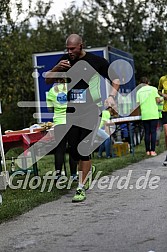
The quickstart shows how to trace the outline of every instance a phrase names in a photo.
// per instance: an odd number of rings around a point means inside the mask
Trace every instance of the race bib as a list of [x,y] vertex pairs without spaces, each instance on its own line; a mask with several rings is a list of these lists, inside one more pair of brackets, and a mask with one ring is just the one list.
[[71,91],[70,102],[73,103],[86,103],[86,90],[84,89],[72,89]]

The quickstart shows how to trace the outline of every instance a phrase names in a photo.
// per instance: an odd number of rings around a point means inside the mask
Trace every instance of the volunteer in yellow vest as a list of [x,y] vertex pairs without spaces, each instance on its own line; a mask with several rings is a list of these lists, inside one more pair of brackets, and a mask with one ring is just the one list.
[[55,125],[64,124],[66,124],[66,117],[67,99],[67,88],[65,83],[55,83],[52,88],[51,88],[47,94],[46,99],[48,110],[53,112],[53,108],[54,110],[54,112],[53,121]]
[[[67,84],[65,83],[55,83],[51,89],[49,91],[46,97],[47,106],[49,112],[54,112],[53,121],[57,128],[58,127],[64,125],[66,125],[66,118],[67,98]],[[66,152],[67,140],[67,136],[65,136],[61,141],[54,151],[55,157],[55,168],[57,177],[61,176],[62,167],[64,162],[64,157]],[[71,175],[75,181],[77,178],[77,174],[76,176],[77,170],[77,162],[73,160],[71,156],[69,154],[69,162]]]
[[[166,146],[166,150],[167,148],[167,75],[163,76],[162,76],[159,81],[158,90],[159,95],[163,97],[164,98],[164,102],[162,114],[162,121],[164,129],[165,140]],[[167,165],[167,157],[166,155],[165,161],[162,163],[165,165]]]
[[137,91],[137,103],[139,103],[141,112],[141,120],[142,118],[145,134],[145,142],[146,154],[148,155],[155,156],[158,154],[155,152],[156,140],[156,133],[159,116],[158,107],[157,103],[161,102],[160,96],[159,96],[157,88],[149,85],[149,81],[146,77],[142,77],[141,79],[141,83],[139,83],[144,85]]

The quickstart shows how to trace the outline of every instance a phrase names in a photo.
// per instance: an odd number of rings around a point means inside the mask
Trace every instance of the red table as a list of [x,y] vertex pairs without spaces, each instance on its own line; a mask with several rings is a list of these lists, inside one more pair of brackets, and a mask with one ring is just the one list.
[[9,149],[20,147],[23,147],[24,149],[25,150],[29,148],[32,144],[40,140],[46,133],[47,132],[41,131],[40,132],[17,134],[13,134],[3,135],[2,137],[4,149],[5,154]]
[[[4,135],[2,135],[3,146],[4,148],[4,153],[6,153],[11,149],[21,147],[23,148],[25,155],[25,160],[23,160],[25,167],[26,165],[26,151],[35,143],[42,139],[47,142],[51,141],[52,138],[50,134],[46,134],[49,132],[45,131],[41,131],[30,133],[23,133],[20,131],[22,133],[17,133],[15,134],[14,132]],[[38,175],[37,163],[35,162],[33,162],[33,170],[35,175]],[[31,153],[33,158],[35,159],[35,157],[34,153]],[[2,167],[0,163],[0,171],[2,171]]]

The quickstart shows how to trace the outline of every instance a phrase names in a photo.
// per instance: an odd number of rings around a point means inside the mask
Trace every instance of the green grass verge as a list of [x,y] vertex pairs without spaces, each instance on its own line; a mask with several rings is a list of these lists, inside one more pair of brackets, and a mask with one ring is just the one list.
[[[53,186],[51,191],[48,193],[49,183],[46,184],[45,190],[41,193],[41,185],[36,189],[30,189],[29,186],[25,186],[25,189],[23,189],[24,186],[25,176],[18,176],[14,179],[14,183],[17,187],[19,181],[24,181],[20,189],[14,189],[8,188],[4,191],[0,192],[4,201],[0,207],[0,223],[10,219],[14,218],[19,215],[24,213],[41,204],[55,200],[59,199],[63,195],[69,192],[69,189],[64,189],[60,190]],[[98,159],[96,158],[97,154],[95,153],[92,161],[96,166],[98,171],[102,171],[101,176],[107,175],[118,169],[121,169],[133,163],[135,163],[147,158],[151,158],[152,157],[147,157],[145,153],[145,149],[143,141],[140,145],[136,146],[134,156],[130,153],[125,156],[117,158],[105,159],[106,158]],[[54,159],[52,154],[41,159],[38,163],[39,174],[41,178],[49,171],[54,171]],[[162,135],[160,143],[160,146],[156,147],[156,150],[158,154],[163,152],[165,149],[164,137]],[[76,188],[76,182],[71,186]],[[30,179],[34,178],[31,174]],[[7,164],[9,167],[10,163]],[[12,153],[13,156],[15,153]]]

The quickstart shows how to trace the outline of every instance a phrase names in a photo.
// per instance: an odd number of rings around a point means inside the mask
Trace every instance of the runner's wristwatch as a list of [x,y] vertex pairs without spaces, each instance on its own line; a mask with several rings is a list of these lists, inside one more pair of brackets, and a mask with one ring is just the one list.
[[115,95],[110,94],[108,97],[113,97],[111,98],[115,99]]

